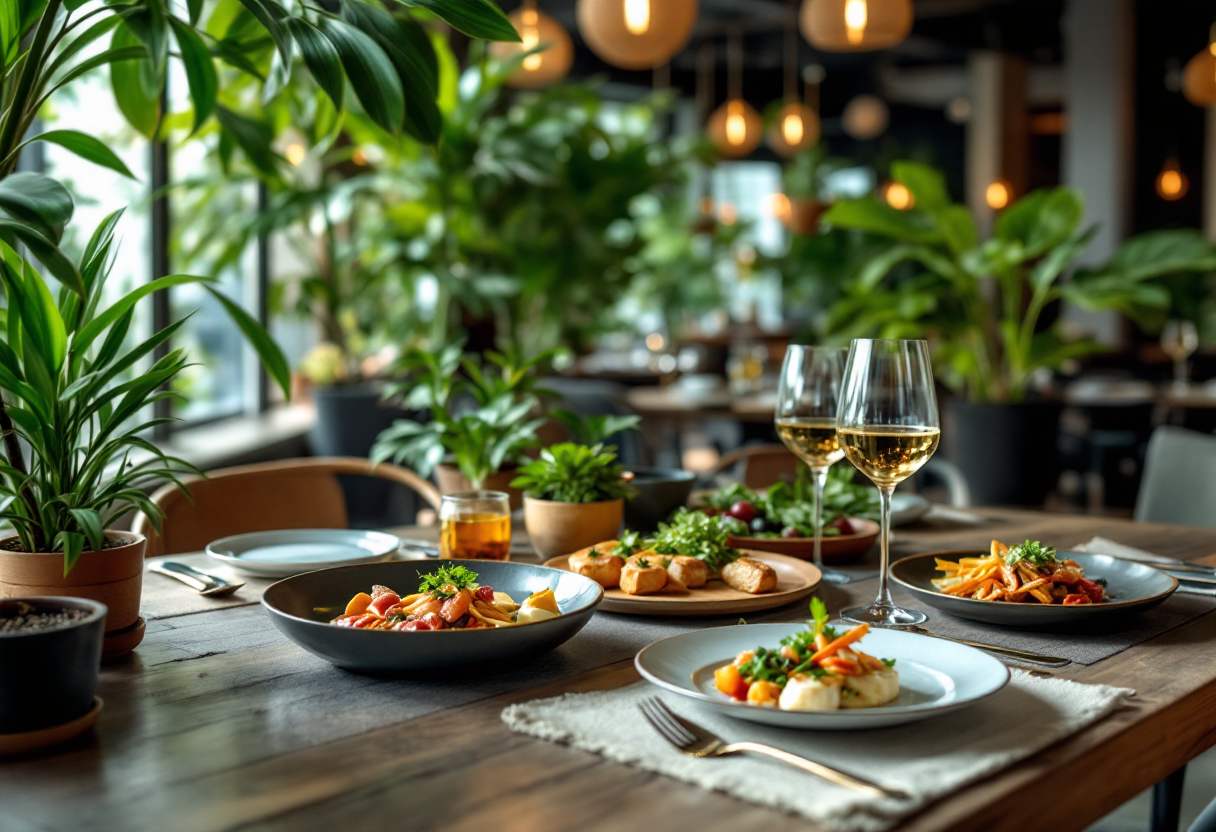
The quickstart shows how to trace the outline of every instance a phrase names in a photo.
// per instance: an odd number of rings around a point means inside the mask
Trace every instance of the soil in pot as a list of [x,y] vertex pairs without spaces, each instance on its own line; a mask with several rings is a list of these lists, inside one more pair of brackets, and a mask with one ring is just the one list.
[[80,719],[93,708],[99,672],[106,607],[91,600],[63,597],[26,597],[0,600],[0,741],[6,736],[38,731]]

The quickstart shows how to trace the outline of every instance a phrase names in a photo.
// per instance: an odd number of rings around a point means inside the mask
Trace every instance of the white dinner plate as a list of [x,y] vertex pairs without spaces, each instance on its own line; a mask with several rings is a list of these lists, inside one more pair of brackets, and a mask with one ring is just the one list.
[[399,548],[400,540],[395,536],[380,532],[340,529],[299,529],[248,533],[226,537],[209,544],[205,550],[209,556],[245,574],[267,577],[287,577],[306,572],[332,567],[379,562],[391,557]]
[[898,526],[913,522],[924,516],[931,508],[930,502],[923,496],[913,493],[902,494],[897,493],[892,495],[891,516],[891,526]]
[[940,639],[894,630],[874,629],[859,642],[859,648],[876,657],[895,660],[900,679],[900,696],[888,705],[873,708],[804,712],[784,711],[737,702],[715,690],[713,671],[733,661],[737,653],[759,647],[777,648],[782,638],[805,628],[805,624],[777,623],[727,626],[684,633],[655,642],[638,653],[634,662],[641,675],[653,684],[735,718],[786,728],[824,730],[859,730],[902,725],[964,708],[999,691],[1010,680],[1007,666],[983,651]]

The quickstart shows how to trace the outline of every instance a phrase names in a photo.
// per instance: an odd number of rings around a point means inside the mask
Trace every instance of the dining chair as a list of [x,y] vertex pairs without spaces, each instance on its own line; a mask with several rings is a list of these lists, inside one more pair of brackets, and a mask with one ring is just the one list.
[[1136,521],[1180,524],[1216,528],[1216,437],[1172,426],[1161,426],[1154,431],[1148,443],[1142,481],[1133,516]]
[[415,492],[436,511],[441,502],[438,488],[412,471],[386,462],[374,466],[366,459],[351,457],[320,457],[284,460],[209,471],[206,477],[182,478],[190,493],[186,495],[173,482],[160,487],[150,498],[165,513],[159,533],[145,514],[137,514],[132,530],[147,537],[146,557],[152,557],[198,551],[217,538],[248,532],[301,528],[347,528],[349,515],[340,477],[369,477],[397,483]]

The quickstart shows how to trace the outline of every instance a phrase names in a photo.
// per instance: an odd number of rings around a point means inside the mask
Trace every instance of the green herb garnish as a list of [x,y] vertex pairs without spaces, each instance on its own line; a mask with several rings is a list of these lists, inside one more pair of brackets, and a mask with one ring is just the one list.
[[455,592],[447,592],[443,589],[450,585],[458,591],[477,583],[478,575],[462,565],[440,566],[434,573],[417,572],[421,580],[418,592],[423,593],[429,592],[438,597],[450,597]]
[[886,667],[894,667],[896,663],[896,659],[880,659]]
[[651,563],[646,558],[640,558],[636,563],[636,567],[640,569],[644,569],[651,568]]
[[731,534],[746,534],[746,526],[733,518],[718,516],[712,517],[701,512],[679,509],[668,523],[661,523],[650,545],[657,553],[690,556],[704,561],[711,570],[717,570],[740,557],[740,553],[727,543]]
[[1058,562],[1055,547],[1045,546],[1038,541],[1027,540],[1022,544],[1016,545],[1009,550],[1005,556],[1005,562],[1011,566],[1021,561],[1025,561],[1035,566],[1049,566]]
[[[793,528],[806,537],[814,536],[813,507],[813,484],[810,471],[805,465],[800,465],[795,483],[779,482],[759,492],[737,483],[724,487],[701,498],[704,505],[726,512],[737,502],[744,501],[751,502],[762,516],[775,526]],[[833,466],[830,470],[825,485],[822,519],[823,533],[826,537],[839,536],[840,530],[827,524],[842,516],[878,519],[878,500],[875,490],[867,485],[859,485],[852,482],[853,470],[847,466]],[[778,531],[748,533],[754,537],[777,537]]]
[[633,531],[626,531],[620,538],[610,554],[624,558],[631,556],[634,552],[643,547],[643,543],[640,533]]

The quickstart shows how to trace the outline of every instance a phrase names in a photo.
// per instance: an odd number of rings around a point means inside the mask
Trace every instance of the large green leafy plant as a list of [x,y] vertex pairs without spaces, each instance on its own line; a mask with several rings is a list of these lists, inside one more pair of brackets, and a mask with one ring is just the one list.
[[[185,323],[182,319],[129,346],[137,304],[154,293],[188,283],[201,283],[213,293],[262,358],[272,378],[287,392],[290,378],[285,358],[262,328],[238,306],[210,288],[210,279],[183,275],[166,276],[139,287],[106,307],[101,302],[113,256],[115,213],[98,227],[77,264],[82,292],[66,286],[54,293],[30,262],[0,241],[0,275],[8,308],[0,318],[0,386],[4,391],[4,457],[0,462],[0,494],[4,499],[0,517],[12,525],[25,552],[63,552],[65,575],[88,547],[95,552],[103,548],[103,530],[134,505],[158,524],[161,514],[144,489],[163,480],[178,482],[180,473],[198,471],[189,463],[167,455],[144,437],[148,430],[171,419],[148,417],[147,409],[157,401],[178,396],[166,386],[189,364],[183,350],[171,350],[151,361]],[[31,449],[27,464],[20,442]]]
[[1055,301],[1065,301],[1089,310],[1116,310],[1141,320],[1165,313],[1170,295],[1158,279],[1167,275],[1216,269],[1216,250],[1195,231],[1150,232],[1126,241],[1109,261],[1095,268],[1075,268],[1075,261],[1093,237],[1095,228],[1081,229],[1084,207],[1080,194],[1066,187],[1032,192],[997,215],[991,239],[981,240],[967,207],[950,201],[941,174],[927,166],[906,161],[892,164],[892,178],[907,187],[916,201],[913,211],[898,211],[875,197],[836,203],[823,219],[833,227],[861,231],[888,241],[860,264],[829,325],[836,337],[929,337],[935,344],[937,368],[944,382],[976,401],[1017,402],[1024,400],[1037,371],[1058,369],[1069,360],[1104,348],[1093,341],[1069,338],[1059,324],[1042,325],[1043,311]]
[[518,476],[510,483],[534,499],[571,503],[587,503],[621,499],[634,493],[623,479],[624,470],[616,461],[615,447],[599,445],[589,446],[572,443],[559,443],[542,451],[540,458],[520,467]]
[[397,398],[406,409],[429,411],[429,421],[399,420],[379,435],[370,455],[374,464],[389,460],[410,465],[422,476],[429,477],[437,465],[446,460],[454,462],[474,489],[480,489],[488,477],[505,467],[526,461],[525,450],[540,445],[535,433],[545,420],[539,414],[542,396],[555,395],[539,386],[543,372],[560,352],[553,349],[523,360],[515,353],[487,352],[484,359],[463,353],[463,344],[452,344],[437,353],[421,350],[408,351],[396,368],[407,380],[390,385],[385,393],[391,398]]

